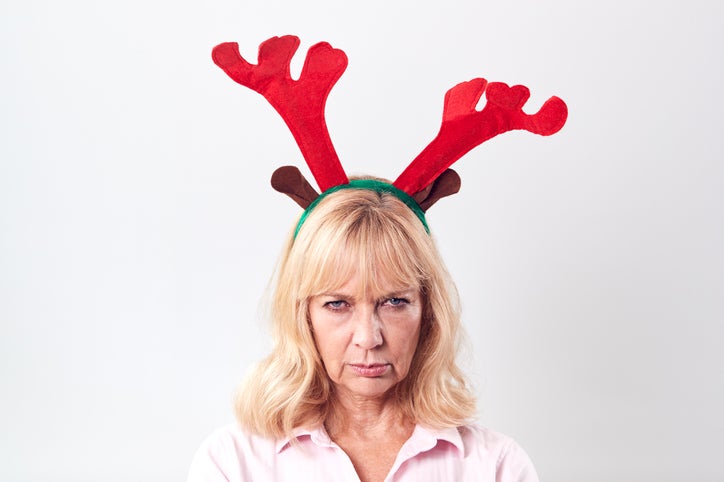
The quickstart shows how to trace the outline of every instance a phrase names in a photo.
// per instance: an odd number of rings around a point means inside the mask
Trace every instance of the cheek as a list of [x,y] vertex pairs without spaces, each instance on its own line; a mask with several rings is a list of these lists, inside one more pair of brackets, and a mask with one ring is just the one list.
[[346,347],[343,333],[339,329],[334,330],[332,326],[319,319],[311,323],[314,338],[318,353],[327,368],[332,368],[331,365],[343,358],[344,352]]
[[405,360],[407,364],[413,358],[418,345],[421,329],[421,325],[419,317],[412,317],[400,322],[395,325],[394,331],[390,332],[390,345],[394,346],[400,360]]
[[420,326],[418,323],[413,330],[407,333],[415,333],[411,336],[408,335],[408,349],[409,359],[412,359],[416,351],[419,344],[420,334]]

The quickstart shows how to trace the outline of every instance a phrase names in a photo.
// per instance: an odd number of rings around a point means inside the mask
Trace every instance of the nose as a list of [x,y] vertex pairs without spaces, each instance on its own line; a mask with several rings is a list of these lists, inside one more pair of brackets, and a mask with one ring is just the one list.
[[374,307],[365,306],[355,310],[355,314],[353,339],[353,343],[357,346],[365,350],[370,350],[382,345],[383,339],[381,329],[381,323]]

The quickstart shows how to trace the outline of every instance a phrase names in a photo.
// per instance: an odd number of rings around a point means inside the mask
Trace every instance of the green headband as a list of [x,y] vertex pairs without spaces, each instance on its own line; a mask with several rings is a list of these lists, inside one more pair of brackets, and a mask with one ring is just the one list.
[[322,200],[330,194],[343,189],[364,189],[374,191],[380,193],[388,193],[393,195],[399,199],[413,211],[420,220],[425,228],[426,232],[430,232],[425,218],[425,214],[418,203],[408,194],[392,185],[381,181],[370,179],[358,179],[350,181],[346,184],[338,185],[328,189],[318,196],[305,210],[300,218],[294,233],[295,239],[303,224],[311,212],[318,204]]

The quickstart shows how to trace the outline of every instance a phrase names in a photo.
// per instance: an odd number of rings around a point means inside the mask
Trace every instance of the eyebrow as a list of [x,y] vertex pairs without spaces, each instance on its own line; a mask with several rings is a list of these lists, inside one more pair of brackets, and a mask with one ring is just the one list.
[[326,297],[333,298],[348,299],[353,297],[348,294],[335,292],[324,292],[314,295],[312,295],[312,298],[319,297]]
[[[403,297],[411,297],[420,292],[419,288],[409,287],[385,293],[375,298],[377,299],[396,298]],[[311,296],[314,297],[326,297],[338,299],[356,299],[358,295],[340,292],[331,291],[329,292],[324,292]]]
[[385,298],[406,297],[410,297],[415,294],[419,293],[419,289],[416,289],[411,287],[411,288],[404,289],[391,292],[381,296]]

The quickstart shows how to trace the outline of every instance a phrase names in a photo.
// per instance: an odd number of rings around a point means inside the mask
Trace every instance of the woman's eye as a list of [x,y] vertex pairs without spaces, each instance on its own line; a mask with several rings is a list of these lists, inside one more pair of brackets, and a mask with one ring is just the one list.
[[346,305],[346,302],[342,300],[332,300],[334,301],[329,301],[324,303],[324,306],[332,310],[339,310],[343,309]]
[[409,304],[409,300],[408,300],[404,298],[390,298],[385,301],[385,304],[395,307],[404,305]]

